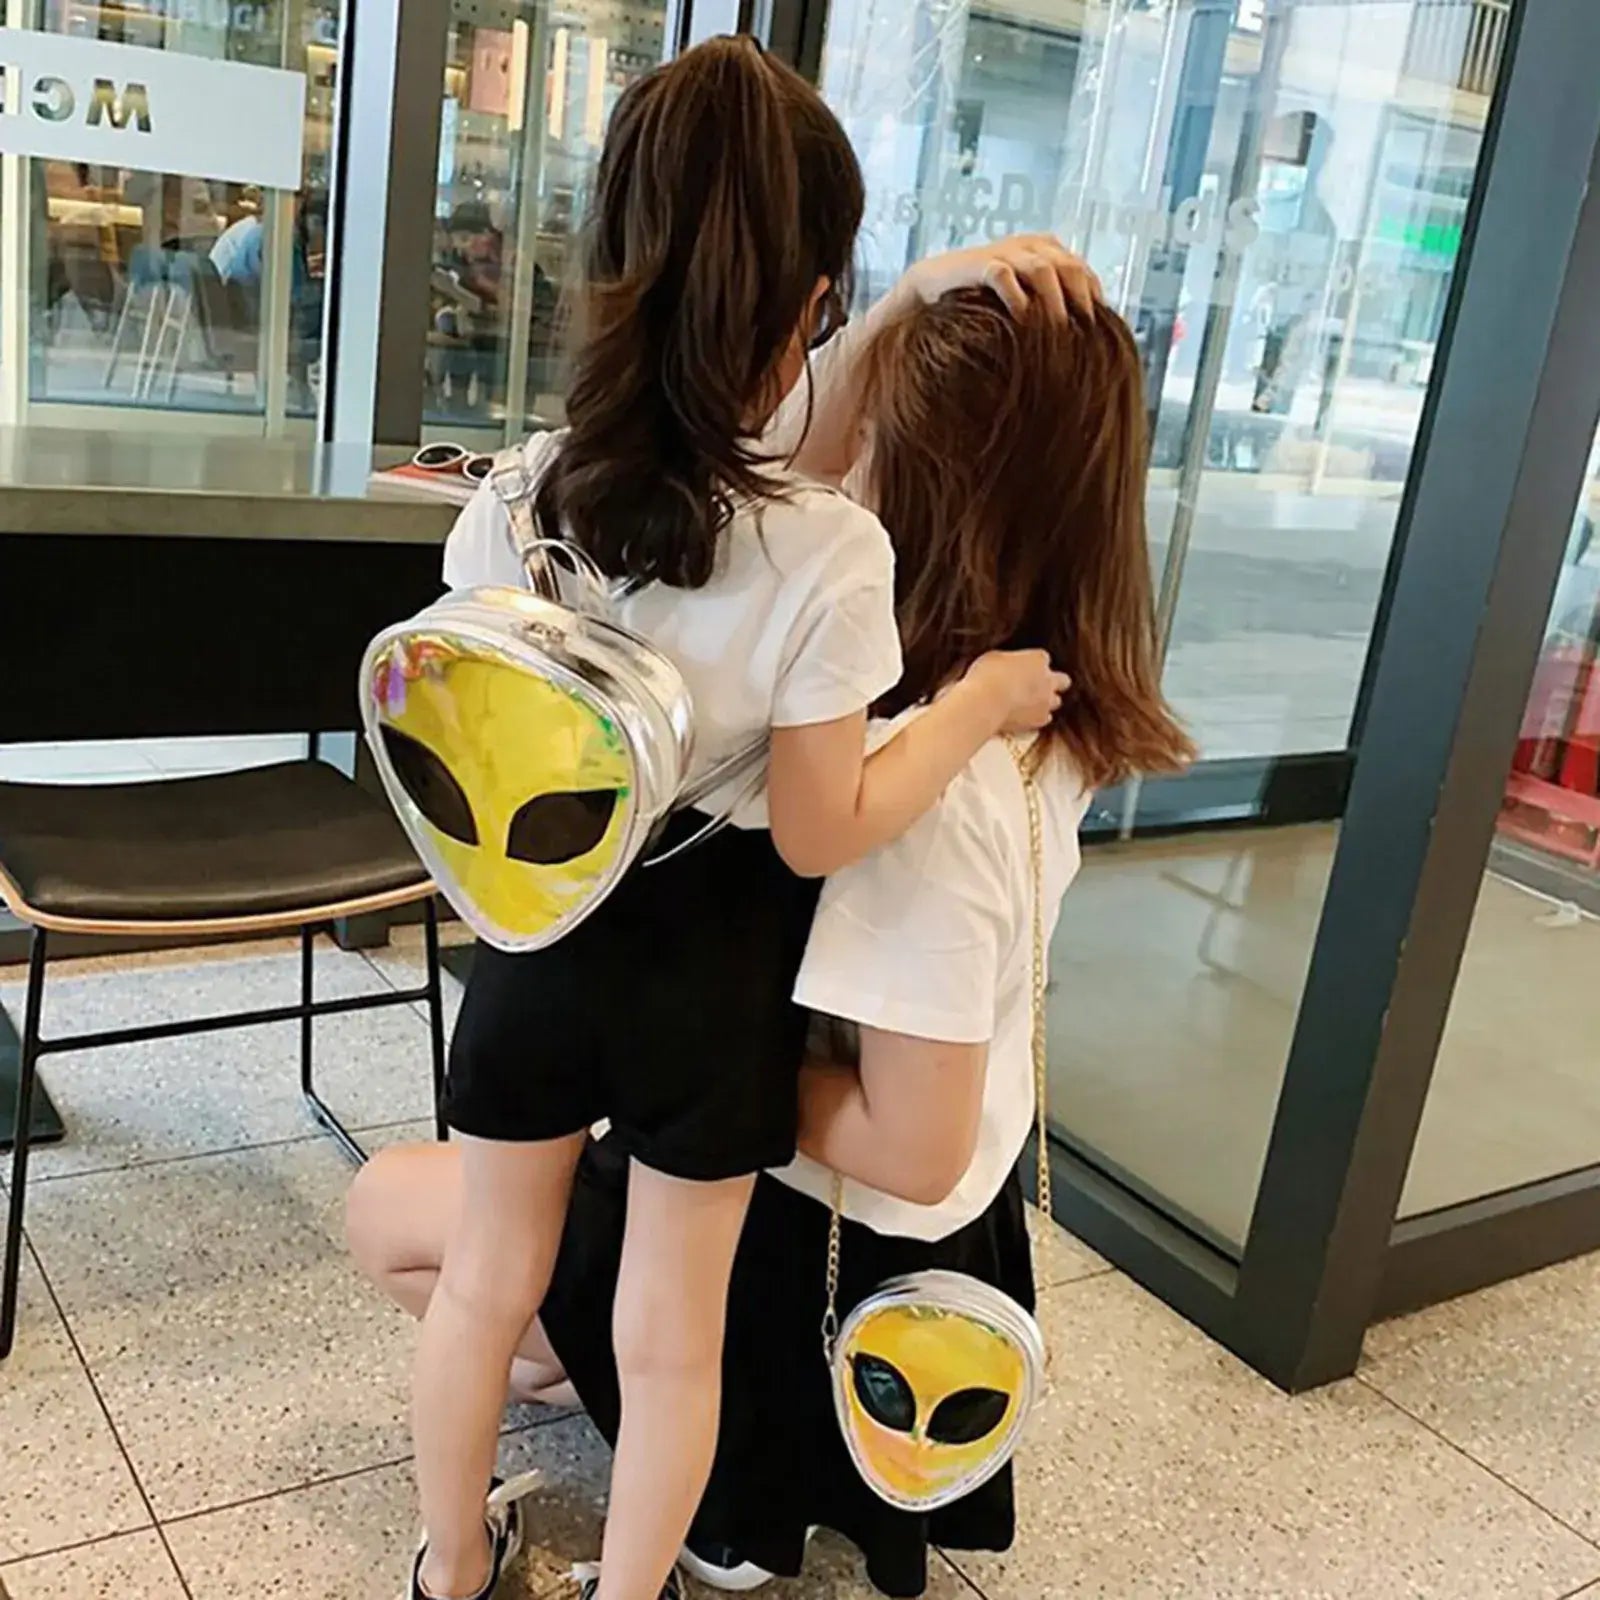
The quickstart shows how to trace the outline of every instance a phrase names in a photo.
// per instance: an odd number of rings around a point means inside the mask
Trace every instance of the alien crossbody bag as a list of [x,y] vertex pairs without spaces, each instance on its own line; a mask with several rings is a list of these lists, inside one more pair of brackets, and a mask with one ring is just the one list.
[[[869,1488],[897,1509],[928,1514],[979,1488],[1013,1457],[1026,1420],[1045,1390],[1046,1352],[1035,1317],[1004,1292],[963,1272],[930,1269],[890,1280],[854,1308],[841,1324],[837,1309],[842,1241],[843,1179],[834,1175],[827,1259],[827,1306],[822,1331],[838,1419],[852,1460]],[[1041,805],[1035,777],[1020,747],[1006,741],[1023,784],[1028,813],[1032,890],[1031,1032],[1038,1128],[1038,1197],[1041,1211],[1050,1216],[1051,1188],[1046,1139],[1047,1056],[1045,1018],[1047,956],[1044,932]]]
[[[362,662],[359,691],[365,732],[388,797],[437,887],[476,935],[501,951],[526,952],[549,946],[591,914],[636,861],[651,865],[706,839],[764,779],[765,735],[691,780],[695,723],[689,688],[668,656],[610,616],[621,592],[575,544],[539,536],[532,505],[536,485],[520,446],[499,456],[488,480],[504,505],[532,588],[486,587],[452,593],[373,639]],[[670,817],[742,782],[743,786],[688,839],[653,857],[649,852]]]

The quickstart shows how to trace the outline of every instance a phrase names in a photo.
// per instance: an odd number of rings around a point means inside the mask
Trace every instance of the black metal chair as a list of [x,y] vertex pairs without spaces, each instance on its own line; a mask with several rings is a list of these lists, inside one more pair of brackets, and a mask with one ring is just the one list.
[[[0,1361],[9,1355],[14,1340],[32,1112],[38,1060],[49,1054],[282,1021],[299,1021],[301,1091],[313,1117],[354,1163],[366,1153],[316,1092],[313,1073],[313,1022],[321,1017],[425,1000],[429,1012],[436,1129],[444,1137],[440,1109],[444,1072],[444,1024],[433,886],[388,806],[327,764],[299,761],[217,775],[141,783],[83,785],[0,783],[0,900],[33,930],[21,1043],[9,1204],[0,1295]],[[214,936],[263,934],[288,929],[302,933],[299,1002],[268,1009],[51,1038],[41,1036],[41,1019],[49,937],[63,933],[203,940]],[[420,900],[425,903],[426,979],[421,988],[318,1001],[313,993],[313,944],[316,931],[337,920],[382,911]]]

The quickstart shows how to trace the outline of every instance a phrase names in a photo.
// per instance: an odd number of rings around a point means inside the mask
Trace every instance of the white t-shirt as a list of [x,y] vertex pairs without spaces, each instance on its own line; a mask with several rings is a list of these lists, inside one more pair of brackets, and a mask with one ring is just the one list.
[[[773,466],[769,474],[787,489],[785,497],[739,507],[723,532],[716,570],[708,584],[692,591],[653,583],[618,602],[615,619],[655,643],[680,668],[692,696],[696,731],[695,773],[744,747],[766,728],[821,724],[861,711],[897,682],[902,669],[894,607],[894,557],[888,536],[875,516],[840,493]],[[526,580],[505,507],[486,484],[462,511],[444,548],[444,582],[453,589],[487,585],[523,586]],[[534,435],[523,447],[528,474],[535,479],[552,458],[559,434]],[[766,826],[764,799],[734,816],[742,826]]]
[[[936,1206],[915,1205],[853,1182],[845,1184],[845,1215],[882,1234],[933,1241],[947,1237],[980,1216],[999,1193],[1025,1144],[1035,1116],[1032,1056],[1032,878],[1027,806],[1022,782],[1004,742],[996,739],[982,749],[933,809],[901,838],[831,878],[825,887],[795,990],[795,1000],[810,1009],[889,1032],[945,1042],[990,1046],[975,1156],[952,1194]],[[1057,753],[1040,774],[1045,934],[1053,932],[1062,896],[1080,868],[1078,833],[1090,797],[1071,759]],[[773,1176],[827,1204],[833,1179],[827,1169],[803,1156]]]

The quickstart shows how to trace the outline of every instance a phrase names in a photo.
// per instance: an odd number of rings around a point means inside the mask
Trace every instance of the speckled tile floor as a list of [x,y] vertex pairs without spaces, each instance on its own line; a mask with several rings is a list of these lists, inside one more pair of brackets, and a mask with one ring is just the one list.
[[[339,1248],[338,1211],[348,1169],[298,1118],[292,1035],[280,1028],[51,1062],[46,1075],[72,1130],[69,1144],[41,1158],[31,1201],[19,1348],[0,1372],[0,1598],[35,1600],[394,1600],[415,1519],[404,1410],[411,1327],[358,1281]],[[1600,1593],[1600,1408],[1591,1379],[1600,1360],[1600,1261],[1578,1262],[1375,1331],[1361,1375],[1308,1398],[1285,1399],[1068,1235],[1035,1227],[1054,1387],[1020,1460],[1021,1537],[1006,1556],[954,1556],[935,1565],[929,1595],[944,1600],[1554,1600]],[[195,1009],[252,1003],[295,982],[287,945],[77,964],[54,979],[57,1026],[77,1026],[176,1002]],[[541,1467],[547,1487],[532,1513],[537,1535],[512,1591],[514,1600],[567,1596],[566,1567],[595,1549],[604,1487],[605,1453],[582,1417],[520,1414],[502,1442],[508,1468]],[[418,1135],[426,1097],[425,1024],[404,1010],[338,1019],[324,1034],[328,1093],[373,1143]],[[372,958],[322,951],[318,980],[329,993],[413,980],[418,951],[406,937]],[[822,1538],[804,1581],[772,1588],[776,1600],[871,1600],[848,1548]],[[0,973],[0,1003],[16,1006],[15,973]]]

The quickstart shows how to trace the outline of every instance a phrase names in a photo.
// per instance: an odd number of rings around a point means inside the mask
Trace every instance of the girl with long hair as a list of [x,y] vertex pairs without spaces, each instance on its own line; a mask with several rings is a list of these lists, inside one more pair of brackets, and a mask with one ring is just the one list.
[[[1011,1469],[932,1518],[891,1509],[857,1475],[840,1432],[820,1343],[832,1174],[845,1177],[840,1317],[893,1276],[936,1267],[971,1273],[1031,1307],[1034,1291],[1018,1162],[1035,1115],[1030,1029],[1034,862],[1022,778],[999,737],[977,751],[932,809],[899,838],[829,879],[811,929],[794,996],[813,1012],[854,1026],[852,1051],[819,1050],[799,1073],[799,1157],[758,1181],[732,1276],[725,1354],[725,1397],[714,1468],[684,1557],[690,1571],[718,1587],[745,1588],[800,1569],[810,1528],[832,1527],[856,1542],[881,1593],[908,1597],[924,1590],[928,1548],[1006,1549],[1015,1530]],[[923,305],[904,297],[832,373],[826,434],[858,493],[882,515],[896,546],[896,603],[906,670],[876,702],[885,734],[925,722],[974,661],[993,649],[1041,649],[1069,670],[1073,685],[1024,756],[1040,799],[1040,908],[1047,934],[1080,863],[1077,830],[1094,788],[1183,766],[1194,752],[1160,694],[1144,511],[1145,419],[1139,358],[1126,325],[1103,305],[1068,315],[1012,314],[989,291],[965,290]],[[529,1390],[568,1379],[608,1439],[625,1432],[629,1391],[609,1307],[625,1274],[639,1171],[614,1133],[585,1151],[542,1321],[523,1336],[523,1379]],[[358,1180],[349,1205],[351,1242],[365,1269],[402,1304],[419,1311],[434,1291],[444,1227],[462,1203],[461,1163],[454,1149],[423,1146],[382,1152]]]
[[[521,458],[543,532],[572,540],[623,589],[618,619],[672,656],[694,696],[699,770],[770,733],[765,805],[739,807],[729,829],[625,880],[583,925],[534,955],[478,950],[452,1045],[445,1113],[457,1137],[463,1192],[418,1346],[413,1421],[425,1537],[411,1576],[411,1600],[488,1597],[521,1536],[514,1491],[503,1485],[486,1501],[510,1363],[545,1295],[587,1129],[603,1117],[631,1171],[624,1251],[605,1319],[623,1397],[602,1563],[588,1590],[603,1600],[647,1600],[674,1591],[673,1563],[706,1480],[716,1437],[727,1276],[758,1171],[793,1157],[804,1022],[789,1001],[817,892],[813,882],[902,834],[997,731],[1047,724],[1066,686],[1043,650],[983,654],[926,718],[868,757],[867,708],[901,676],[891,545],[873,514],[775,463],[759,437],[806,367],[806,349],[841,323],[862,202],[861,176],[843,131],[810,86],[746,38],[708,41],[639,81],[619,100],[606,137],[587,234],[566,430],[529,441]],[[463,513],[445,552],[451,586],[524,581],[505,506],[486,493]],[[684,812],[666,830],[663,853],[704,829],[706,817]]]

